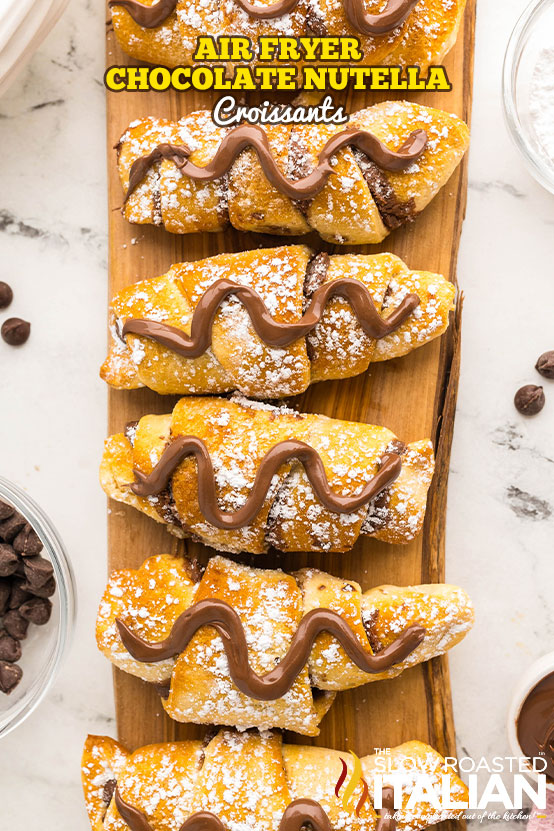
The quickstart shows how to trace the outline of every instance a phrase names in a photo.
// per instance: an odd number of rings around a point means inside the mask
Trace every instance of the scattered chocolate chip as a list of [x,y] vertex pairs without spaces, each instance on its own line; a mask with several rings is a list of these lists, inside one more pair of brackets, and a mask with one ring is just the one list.
[[19,609],[20,615],[29,622],[39,626],[47,623],[50,619],[52,608],[52,604],[48,599],[39,597],[33,597],[24,602]]
[[8,577],[15,573],[19,563],[19,559],[11,545],[0,543],[0,577]]
[[17,661],[21,658],[22,652],[20,642],[16,639],[7,634],[2,634],[0,637],[0,661],[7,661],[12,663]]
[[4,309],[8,307],[11,303],[13,299],[13,292],[10,286],[4,281],[0,281],[0,309]]
[[30,597],[30,593],[23,588],[24,584],[22,580],[13,580],[8,607],[10,610],[17,609]]
[[103,788],[102,797],[103,802],[107,805],[109,805],[111,801],[117,785],[116,779],[109,779],[105,784]]
[[49,581],[53,574],[53,567],[50,561],[38,555],[31,557],[26,557],[23,561],[23,567],[25,579],[30,588],[28,590],[32,592],[34,589],[42,587]]
[[2,325],[0,332],[3,339],[8,345],[17,346],[24,344],[29,338],[31,326],[30,323],[19,318],[8,318]]
[[19,611],[14,609],[7,612],[3,619],[4,628],[9,635],[18,640],[23,640],[26,636],[29,623],[26,619],[22,617]]
[[12,506],[7,503],[0,501],[0,522],[6,519],[14,514],[15,510]]
[[0,579],[0,616],[4,615],[8,608],[8,603],[12,588],[12,581],[8,579]]
[[535,415],[543,409],[545,402],[544,392],[542,387],[529,384],[522,387],[516,392],[514,399],[514,404],[516,408],[521,414],[529,416]]
[[535,367],[542,376],[550,379],[554,379],[554,350],[549,350],[551,351],[544,352],[538,359]]
[[15,551],[24,557],[31,556],[38,554],[42,551],[43,545],[38,535],[31,526],[27,523],[14,540],[13,545]]
[[32,585],[27,582],[23,583],[21,587],[23,590],[35,596],[43,598],[47,598],[51,596],[55,593],[56,587],[55,579],[53,576],[44,583],[44,585],[38,586]]
[[16,664],[4,661],[0,661],[0,691],[6,694],[10,694],[20,682],[23,674],[21,668]]
[[1,522],[0,523],[0,539],[7,543],[11,543],[15,538],[26,523],[26,521],[22,515],[15,511],[11,516]]

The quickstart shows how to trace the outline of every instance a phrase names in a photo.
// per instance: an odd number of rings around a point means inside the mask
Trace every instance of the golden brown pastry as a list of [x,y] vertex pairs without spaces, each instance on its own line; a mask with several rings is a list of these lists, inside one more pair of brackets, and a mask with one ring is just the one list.
[[[269,183],[255,149],[246,146],[234,161],[228,153],[228,172],[213,180],[191,178],[195,169],[205,167],[221,156],[222,141],[229,141],[233,129],[216,127],[208,110],[193,113],[176,122],[151,117],[132,122],[117,146],[120,178],[126,197],[123,214],[131,223],[163,225],[169,232],[181,234],[223,230],[229,223],[238,230],[299,236],[315,229],[328,242],[343,244],[380,243],[391,230],[411,220],[422,211],[452,175],[468,147],[469,133],[466,123],[454,115],[406,101],[391,101],[375,105],[353,114],[345,128],[326,124],[312,125],[250,127],[266,143],[278,175],[288,180],[289,186]],[[377,163],[354,143],[354,138],[330,157],[331,172],[322,178],[323,186],[312,198],[295,198],[283,193],[290,185],[298,186],[318,168],[318,158],[328,144],[345,135],[345,130],[363,132],[369,143],[381,142],[373,156],[377,159],[395,158]],[[410,148],[415,146],[413,162],[399,170],[399,159],[411,157]],[[384,169],[383,164],[394,165],[396,169]],[[401,151],[407,141],[409,150]]]
[[[361,778],[348,799],[346,788],[355,772],[353,756],[326,748],[283,744],[280,734],[222,730],[206,743],[192,740],[145,746],[132,753],[110,737],[89,736],[85,744],[82,762],[82,778],[85,800],[92,831],[178,831],[187,820],[199,812],[207,812],[217,817],[227,831],[258,829],[277,831],[288,807],[294,800],[314,800],[325,813],[328,825],[318,824],[313,831],[375,831],[381,809],[373,808],[384,756],[366,756],[361,759]],[[397,831],[418,831],[443,820],[460,817],[468,797],[467,788],[437,751],[420,741],[410,741],[389,750],[387,768],[382,774],[383,789],[397,785],[398,800],[393,807]],[[453,803],[462,807],[435,808],[426,801],[410,798],[415,777],[422,778],[429,789],[434,788],[440,798],[441,784]],[[124,822],[116,804],[138,812],[144,824]],[[336,796],[335,789],[345,766],[348,777]],[[408,783],[398,781],[403,773],[408,773]]]
[[[176,264],[163,276],[134,283],[115,296],[110,307],[110,351],[101,371],[102,378],[117,389],[134,389],[145,386],[163,394],[207,394],[236,390],[255,398],[275,398],[302,393],[312,382],[347,377],[364,372],[371,362],[399,357],[441,335],[446,330],[456,288],[441,275],[411,270],[394,254],[314,255],[307,247],[296,245],[219,255],[204,260]],[[261,303],[281,330],[273,333],[257,306],[251,312],[245,303]],[[345,294],[330,296],[316,315],[311,309],[332,287]],[[314,325],[304,336],[296,335],[301,318]],[[293,340],[285,345],[270,345],[284,335]],[[233,285],[245,295],[225,294]],[[219,305],[212,319],[211,296]],[[259,335],[255,327],[265,327]]]
[[[351,37],[357,38],[364,58],[358,65],[420,66],[423,70],[430,66],[439,64],[455,42],[466,0],[423,0],[401,4],[409,11],[404,21],[381,34],[366,33],[350,21],[346,13],[345,2],[299,0],[298,4],[287,14],[281,14],[276,19],[260,20],[244,11],[237,1],[221,4],[213,0],[176,0],[162,4],[166,14],[157,14],[156,27],[139,24],[143,16],[136,0],[124,9],[124,3],[112,4],[112,19],[115,32],[121,47],[133,57],[150,63],[170,66],[191,65],[199,35],[213,36],[228,35],[247,37],[255,44],[260,36],[298,37],[328,36]],[[365,0],[361,8],[371,15],[382,13],[384,4],[375,0]],[[254,5],[262,9],[274,4],[276,0],[255,0]],[[144,6],[154,6],[153,0],[143,0]],[[359,0],[353,0],[349,5],[360,5]],[[150,24],[152,18],[142,21]]]
[[[201,578],[189,560],[162,554],[148,559],[138,570],[114,571],[101,601],[96,626],[97,645],[104,655],[122,670],[160,686],[166,711],[175,721],[232,725],[241,729],[278,727],[317,736],[320,722],[338,691],[398,675],[409,667],[442,654],[462,640],[473,624],[473,606],[462,588],[440,584],[409,587],[379,586],[362,594],[359,584],[309,568],[290,575],[277,570],[251,568],[218,556],[211,558]],[[205,620],[206,612],[215,622],[221,618],[220,604],[227,604],[238,616],[232,640],[236,647],[243,635],[247,641],[236,676],[242,687],[248,666],[260,677],[281,663],[289,689],[279,696],[271,678],[261,690],[243,692],[234,682],[235,669],[226,657],[225,642]],[[381,655],[383,665],[364,672],[347,654],[337,638],[326,629],[319,633],[310,651],[309,619],[315,621],[314,610],[324,610],[322,627],[331,613],[345,621],[349,636],[369,654]],[[303,647],[309,654],[304,667],[294,669],[290,658]],[[183,638],[182,623],[196,615],[198,629]],[[167,638],[169,658],[158,651]]]
[[[216,397],[183,397],[169,415],[149,415],[107,440],[100,473],[101,485],[109,497],[134,507],[166,526],[178,537],[193,537],[221,551],[263,553],[271,545],[283,551],[348,551],[362,534],[390,543],[407,543],[419,533],[423,522],[428,491],[435,462],[430,440],[423,440],[404,445],[385,427],[338,420],[255,402],[236,395],[230,400]],[[197,461],[201,455],[200,489]]]

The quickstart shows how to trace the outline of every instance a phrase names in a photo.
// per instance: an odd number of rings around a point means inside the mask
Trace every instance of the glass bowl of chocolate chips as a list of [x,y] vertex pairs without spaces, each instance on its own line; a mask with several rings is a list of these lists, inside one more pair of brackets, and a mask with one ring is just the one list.
[[60,537],[45,513],[28,495],[13,484],[0,477],[0,738],[23,722],[40,703],[53,682],[70,639],[75,609],[74,579],[68,557]]

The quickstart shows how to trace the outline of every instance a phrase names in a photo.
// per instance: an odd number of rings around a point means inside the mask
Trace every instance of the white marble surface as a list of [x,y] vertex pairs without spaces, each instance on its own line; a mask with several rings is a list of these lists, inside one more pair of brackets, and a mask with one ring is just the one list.
[[[24,349],[12,351],[0,341],[0,472],[22,485],[44,506],[62,533],[76,565],[80,604],[76,643],[54,688],[37,713],[0,744],[0,813],[3,829],[41,828],[50,831],[88,829],[77,776],[84,733],[114,731],[110,670],[95,650],[91,623],[104,582],[105,542],[105,502],[96,480],[98,453],[105,431],[105,391],[96,373],[105,345],[106,257],[105,163],[103,67],[104,9],[92,0],[73,0],[66,14],[0,104],[0,277],[16,287],[17,297],[10,312],[33,320],[32,338]],[[526,421],[513,410],[512,395],[519,384],[538,381],[533,366],[537,355],[554,346],[554,200],[529,177],[504,130],[500,100],[501,63],[508,33],[527,0],[481,0],[478,12],[475,90],[468,208],[459,261],[459,280],[465,291],[463,364],[450,484],[448,527],[448,579],[464,586],[474,598],[478,617],[473,633],[451,656],[456,721],[460,746],[475,757],[508,753],[504,724],[512,686],[525,664],[554,647],[554,556],[554,382],[546,382],[547,405],[540,416]]]

